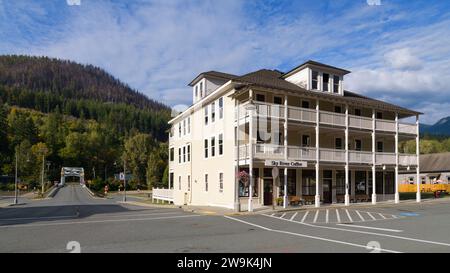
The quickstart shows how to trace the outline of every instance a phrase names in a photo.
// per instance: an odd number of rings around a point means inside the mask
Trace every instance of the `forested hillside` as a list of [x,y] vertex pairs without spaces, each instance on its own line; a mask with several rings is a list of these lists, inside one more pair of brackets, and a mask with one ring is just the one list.
[[113,175],[123,169],[124,159],[133,177],[130,186],[135,187],[161,183],[166,166],[167,152],[167,122],[170,116],[169,107],[149,99],[144,95],[130,88],[99,68],[43,57],[9,56],[0,56],[0,175],[13,176],[16,156],[17,154],[20,180],[33,187],[40,183],[42,156],[46,158],[46,179],[51,181],[59,180],[59,173],[62,166],[73,166],[84,167],[87,180],[93,180],[94,187],[100,188],[107,182],[113,190],[118,185],[118,181],[114,181]]

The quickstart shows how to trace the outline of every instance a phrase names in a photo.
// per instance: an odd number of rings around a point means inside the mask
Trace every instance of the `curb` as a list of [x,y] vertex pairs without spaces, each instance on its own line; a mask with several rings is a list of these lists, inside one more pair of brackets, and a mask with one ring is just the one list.
[[127,202],[121,201],[116,201],[117,203],[131,205],[141,206],[145,207],[162,208],[180,208],[179,206],[171,205],[163,205],[151,204],[139,202],[133,201],[125,201]]

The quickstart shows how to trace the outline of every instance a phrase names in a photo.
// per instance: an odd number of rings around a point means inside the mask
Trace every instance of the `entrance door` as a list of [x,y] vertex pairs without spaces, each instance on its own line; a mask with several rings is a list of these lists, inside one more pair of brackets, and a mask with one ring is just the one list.
[[272,205],[273,203],[273,179],[264,179],[264,205]]
[[326,171],[326,169],[323,173],[324,177],[323,178],[323,202],[326,203],[332,203],[332,171]]

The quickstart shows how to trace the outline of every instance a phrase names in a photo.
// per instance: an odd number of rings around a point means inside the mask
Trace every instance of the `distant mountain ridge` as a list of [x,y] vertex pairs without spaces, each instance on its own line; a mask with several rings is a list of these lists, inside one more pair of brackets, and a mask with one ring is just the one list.
[[91,65],[83,65],[71,61],[45,57],[18,55],[0,55],[0,86],[14,88],[25,89],[32,92],[48,92],[58,95],[67,99],[85,99],[103,102],[118,103],[123,103],[135,106],[141,109],[164,110],[168,110],[167,106],[161,103],[148,98],[147,96],[131,88],[102,69]]
[[435,135],[450,136],[450,116],[441,119],[434,124],[432,125],[424,124],[420,124],[420,133],[424,134]]

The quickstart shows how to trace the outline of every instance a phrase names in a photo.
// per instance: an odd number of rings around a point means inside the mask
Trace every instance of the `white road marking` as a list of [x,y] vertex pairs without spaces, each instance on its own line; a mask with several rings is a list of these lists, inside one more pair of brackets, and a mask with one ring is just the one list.
[[365,212],[374,220],[376,220],[376,218],[369,212]]
[[326,213],[326,218],[325,216],[326,220],[326,224],[327,223],[329,222],[329,211],[327,208]]
[[358,215],[361,220],[361,221],[365,221],[365,220],[362,216],[359,211],[356,210],[357,215]]
[[346,209],[345,210],[350,222],[353,222],[353,220],[351,216],[350,215],[349,211]]
[[308,212],[307,210],[301,221],[303,223],[308,215],[309,214],[309,210]]
[[339,211],[340,210],[336,209],[336,213],[337,221],[338,222],[340,223],[341,221]]
[[316,223],[319,213],[319,210],[316,210],[316,211],[313,222]]
[[180,215],[178,216],[172,216],[158,217],[148,218],[126,219],[112,219],[104,220],[84,221],[80,221],[64,222],[56,223],[34,224],[22,224],[12,225],[0,226],[0,228],[24,227],[29,227],[50,226],[66,225],[81,224],[103,223],[113,222],[138,221],[144,221],[159,220],[166,219],[185,218],[194,217],[205,216],[203,215]]
[[291,220],[293,220],[297,214],[297,213],[296,211],[290,219]]
[[377,214],[384,219],[387,219],[383,214],[379,213]]
[[176,214],[180,212],[159,212],[157,213],[139,214],[128,214],[130,213],[119,215],[100,215],[96,215],[87,217],[87,219],[93,219],[106,217],[105,218],[128,217],[137,216],[148,216],[159,215]]
[[[431,241],[421,239],[406,237],[393,235],[389,234],[370,232],[340,228],[310,224],[306,223],[303,223],[295,221],[291,221],[290,222],[294,223],[308,226],[316,228],[330,229],[351,232],[356,233],[373,235],[382,237],[386,237],[412,241],[425,243],[432,244],[441,245],[450,247],[450,243]],[[281,219],[283,220],[288,221],[290,220],[286,219]],[[264,216],[270,217],[272,217],[268,215]]]
[[364,226],[349,224],[338,224],[336,225],[344,226],[360,228],[370,229],[386,231],[395,232],[403,232],[403,230],[399,230],[393,229],[382,228],[374,227]]
[[283,218],[286,214],[287,213],[283,213],[280,218]]
[[271,216],[274,216],[275,214],[276,213],[272,213]]
[[[279,230],[266,227],[252,223],[243,220],[228,216],[223,216],[228,219],[229,219],[249,225],[254,226],[267,231],[271,231],[273,232],[286,234],[295,236],[308,238],[313,239],[330,242],[347,245],[367,249],[367,245],[361,245],[348,242],[331,239],[320,237],[303,234]],[[381,252],[382,251],[392,253],[400,253],[400,252],[392,250],[384,249],[379,248]],[[269,215],[265,215],[265,216],[279,219],[281,218],[274,217]],[[289,219],[281,219],[283,220],[290,221]]]

